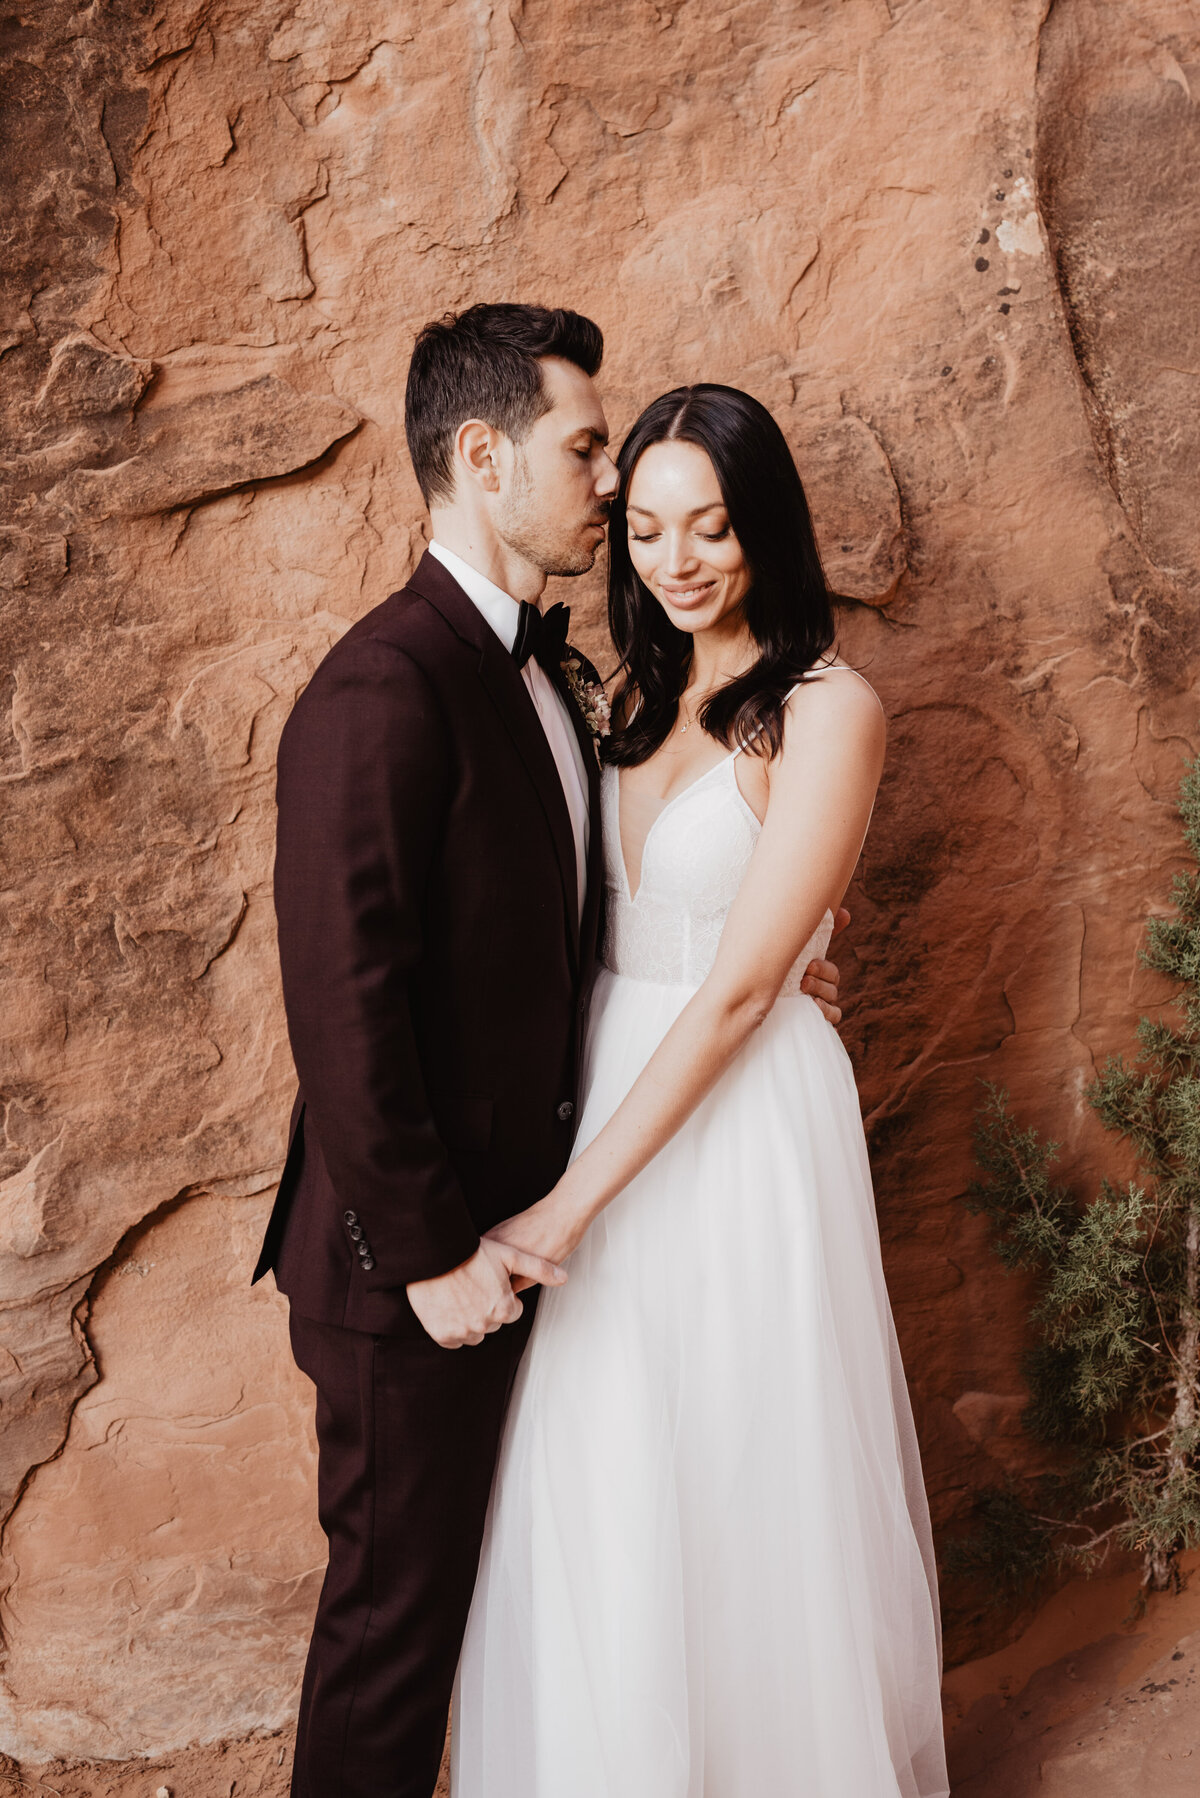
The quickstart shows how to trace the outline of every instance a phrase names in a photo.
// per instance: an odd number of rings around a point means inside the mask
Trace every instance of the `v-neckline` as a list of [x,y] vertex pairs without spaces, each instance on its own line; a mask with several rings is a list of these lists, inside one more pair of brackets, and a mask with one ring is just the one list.
[[740,744],[707,769],[695,777],[664,803],[652,821],[643,838],[637,889],[632,889],[625,851],[622,826],[621,772],[619,768],[614,770],[616,789],[616,824],[617,846],[626,899],[633,905],[641,891],[644,880],[646,854],[653,834],[662,818],[697,786],[717,772],[731,764],[739,752]]
[[[625,853],[621,821],[621,789],[620,768],[614,770],[617,798],[616,815],[617,848],[626,900],[632,905],[640,894],[644,880],[646,854],[654,831],[662,818],[676,803],[719,769],[729,766],[748,744],[743,742],[738,744],[710,768],[697,776],[665,803],[653,820],[643,839],[637,891],[632,890]],[[745,799],[735,779],[735,792],[760,829],[763,825]],[[796,682],[784,697],[783,704],[787,704],[802,684],[803,678]],[[845,665],[835,663],[828,664],[829,669]],[[825,668],[819,666],[819,671],[824,672]]]

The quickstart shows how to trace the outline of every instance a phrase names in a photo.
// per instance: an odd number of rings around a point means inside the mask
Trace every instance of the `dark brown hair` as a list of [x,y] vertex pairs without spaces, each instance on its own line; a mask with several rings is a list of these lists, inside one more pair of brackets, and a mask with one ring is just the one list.
[[539,360],[553,355],[571,362],[593,377],[599,369],[603,351],[602,331],[589,319],[566,309],[508,303],[474,305],[460,314],[449,313],[423,327],[416,340],[407,378],[405,422],[410,458],[426,503],[449,497],[453,489],[453,446],[456,432],[465,421],[477,417],[518,443],[549,408]]
[[633,766],[651,757],[672,729],[691,663],[692,636],[677,629],[632,566],[627,535],[626,509],[630,478],[641,456],[652,444],[680,439],[700,446],[712,462],[733,531],[745,555],[752,579],[744,602],[745,619],[760,652],[754,666],[712,694],[699,715],[704,731],[731,747],[739,743],[769,758],[782,745],[784,696],[831,648],[835,634],[832,599],[825,579],[803,486],[782,431],[766,408],[744,392],[714,383],[675,389],[652,402],[635,422],[618,455],[620,482],[611,512],[608,623],[626,677],[614,703],[615,732],[604,743],[606,761]]

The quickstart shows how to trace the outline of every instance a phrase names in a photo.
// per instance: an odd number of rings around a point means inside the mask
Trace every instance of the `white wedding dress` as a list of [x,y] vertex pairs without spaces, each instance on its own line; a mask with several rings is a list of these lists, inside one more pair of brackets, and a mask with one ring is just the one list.
[[[913,1424],[882,1271],[869,1170],[853,1073],[838,1035],[799,987],[805,965],[829,943],[829,916],[795,965],[771,1014],[686,1125],[601,1216],[570,1261],[568,1284],[545,1292],[513,1395],[456,1692],[452,1737],[453,1798],[946,1798],[939,1701],[940,1644],[930,1529]],[[590,1011],[577,1150],[597,1135],[708,970],[761,827],[738,787],[736,751],[667,803],[646,838],[639,891],[631,896],[621,846],[618,773],[604,771],[602,797],[608,885],[606,948]]]

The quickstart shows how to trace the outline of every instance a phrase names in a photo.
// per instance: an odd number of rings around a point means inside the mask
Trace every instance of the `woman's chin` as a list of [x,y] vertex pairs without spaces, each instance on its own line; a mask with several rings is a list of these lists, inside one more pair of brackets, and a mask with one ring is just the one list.
[[664,604],[664,609],[675,628],[684,633],[694,635],[701,634],[719,624],[723,615],[721,608],[710,602],[686,607]]

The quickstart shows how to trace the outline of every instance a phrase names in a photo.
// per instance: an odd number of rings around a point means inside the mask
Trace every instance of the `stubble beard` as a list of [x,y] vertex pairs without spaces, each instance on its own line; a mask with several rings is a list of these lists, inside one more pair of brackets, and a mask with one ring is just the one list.
[[[533,483],[523,457],[518,455],[515,480],[507,506],[498,523],[499,534],[510,548],[546,576],[578,576],[591,571],[604,538],[600,537],[593,545],[574,536],[569,540],[552,525],[536,502]],[[594,516],[586,523],[607,523],[608,509],[597,507]]]

